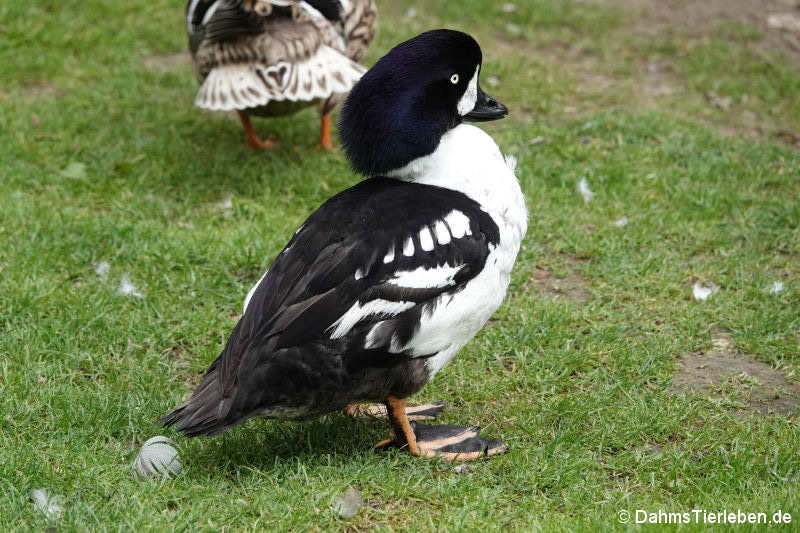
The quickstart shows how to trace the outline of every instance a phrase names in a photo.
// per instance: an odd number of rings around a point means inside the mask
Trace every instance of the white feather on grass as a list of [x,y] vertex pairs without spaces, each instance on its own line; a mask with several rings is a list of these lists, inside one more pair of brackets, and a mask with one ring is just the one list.
[[578,192],[582,195],[585,203],[589,203],[592,199],[595,193],[591,191],[588,182],[585,177],[582,177],[580,181],[578,182],[577,187]]
[[712,282],[710,282],[707,284],[702,284],[699,282],[695,282],[692,289],[693,296],[695,300],[699,301],[703,301],[707,300],[715,293],[719,290],[718,286]]
[[63,498],[60,496],[52,495],[45,489],[34,489],[31,493],[31,499],[36,507],[51,520],[55,520],[61,518],[64,512],[63,503]]
[[102,279],[107,279],[110,268],[110,263],[103,261],[98,263],[94,267],[94,272]]
[[617,227],[620,228],[627,226],[629,223],[628,217],[624,216],[614,221],[613,225]]
[[769,294],[778,294],[784,291],[784,284],[780,281],[776,281],[772,283],[768,289]]
[[144,296],[136,287],[132,282],[128,274],[123,274],[120,280],[119,291],[121,295],[138,297],[139,298],[143,298]]
[[168,438],[163,436],[156,436],[149,439],[144,443],[131,468],[135,474],[143,478],[152,477],[168,477],[172,475],[178,475],[182,469],[182,465],[175,442]]

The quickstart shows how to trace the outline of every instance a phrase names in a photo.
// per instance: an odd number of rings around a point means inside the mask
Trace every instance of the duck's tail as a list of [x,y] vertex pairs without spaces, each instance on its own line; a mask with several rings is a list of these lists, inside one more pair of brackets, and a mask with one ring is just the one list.
[[175,429],[190,437],[202,435],[215,435],[223,432],[233,425],[225,416],[229,410],[228,401],[222,397],[218,375],[218,366],[216,361],[208,371],[201,382],[188,400],[158,420],[159,423],[167,427],[175,425]]

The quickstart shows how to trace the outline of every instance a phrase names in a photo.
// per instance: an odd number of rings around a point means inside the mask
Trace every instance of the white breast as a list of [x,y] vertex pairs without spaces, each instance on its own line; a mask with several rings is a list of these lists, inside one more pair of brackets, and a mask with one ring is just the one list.
[[510,274],[527,227],[527,212],[521,190],[515,175],[516,161],[511,157],[504,157],[493,139],[480,129],[469,125],[460,125],[443,136],[437,150],[431,155],[415,160],[402,169],[393,172],[390,176],[414,182],[449,188],[463,193],[480,204],[499,227],[500,243],[491,250],[483,270],[460,292],[441,297],[437,304],[423,314],[419,331],[405,347],[415,355],[437,354],[426,362],[433,375],[448,362],[485,324],[504,299],[510,280]]

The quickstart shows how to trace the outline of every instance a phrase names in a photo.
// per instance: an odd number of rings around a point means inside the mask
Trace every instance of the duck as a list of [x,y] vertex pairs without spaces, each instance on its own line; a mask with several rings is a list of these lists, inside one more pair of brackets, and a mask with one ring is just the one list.
[[473,37],[457,30],[442,29],[425,32],[394,47],[371,68],[350,91],[340,114],[339,132],[348,162],[365,179],[328,199],[306,219],[244,299],[243,312],[221,352],[189,398],[159,420],[190,437],[219,434],[255,416],[304,421],[338,411],[380,413],[387,417],[394,434],[375,445],[379,449],[398,448],[416,457],[440,457],[450,460],[473,460],[507,451],[503,440],[484,437],[477,426],[422,423],[438,416],[444,404],[408,405],[408,399],[423,388],[485,325],[504,299],[528,221],[525,200],[516,176],[516,159],[504,156],[491,136],[471,123],[505,118],[509,110],[481,89],[482,50]]
[[331,112],[367,69],[360,65],[375,34],[377,17],[375,0],[188,0],[186,8],[186,25],[190,52],[195,74],[200,86],[195,99],[196,107],[216,111],[236,111],[246,133],[250,146],[257,149],[275,148],[277,140],[259,138],[252,127],[251,116],[270,117],[289,115],[309,106],[319,105],[321,120],[319,149],[335,150],[331,139]]

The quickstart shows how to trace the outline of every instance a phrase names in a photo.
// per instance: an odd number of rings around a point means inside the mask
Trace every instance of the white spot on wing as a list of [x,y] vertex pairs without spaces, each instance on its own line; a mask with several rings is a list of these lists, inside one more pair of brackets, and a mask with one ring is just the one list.
[[356,270],[356,271],[354,276],[356,280],[359,280],[364,278],[365,276],[365,274],[361,267]]
[[410,236],[408,237],[407,237],[404,243],[403,250],[403,255],[411,257],[414,253],[414,247],[412,238]]
[[358,301],[345,313],[331,325],[329,329],[334,329],[330,336],[331,339],[335,339],[340,338],[347,334],[356,324],[366,317],[371,315],[394,316],[414,306],[414,303],[405,301],[395,302],[382,299],[376,299],[361,305]]
[[462,116],[466,115],[474,109],[477,101],[477,84],[480,65],[478,65],[473,76],[470,80],[464,93],[459,102],[457,107],[458,113]]
[[419,233],[420,243],[422,250],[427,251],[432,251],[434,247],[433,237],[428,227],[426,226],[421,229]]
[[464,265],[454,267],[447,265],[431,268],[419,267],[414,270],[397,272],[393,278],[388,281],[388,283],[402,287],[413,288],[441,288],[454,285],[454,276],[462,269]]
[[383,259],[383,263],[386,264],[390,263],[394,261],[395,253],[394,249],[395,251],[394,242],[393,244],[392,242],[391,247]]
[[434,226],[434,230],[436,235],[437,242],[441,245],[446,245],[451,241],[451,237],[450,233],[445,224],[441,221],[436,221]]
[[192,21],[194,17],[194,13],[199,0],[192,0],[188,10],[187,11],[187,32],[192,35]]
[[444,220],[450,228],[453,238],[457,239],[465,236],[471,234],[470,225],[470,220],[465,214],[458,210],[453,210],[445,216]]
[[250,301],[254,293],[267,274],[267,270],[261,277],[258,282],[256,282],[249,291],[244,301],[242,313],[243,315],[246,311]]

